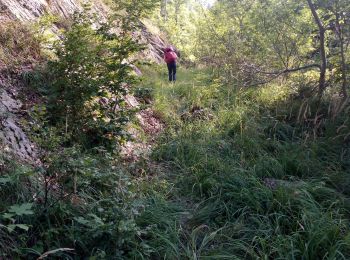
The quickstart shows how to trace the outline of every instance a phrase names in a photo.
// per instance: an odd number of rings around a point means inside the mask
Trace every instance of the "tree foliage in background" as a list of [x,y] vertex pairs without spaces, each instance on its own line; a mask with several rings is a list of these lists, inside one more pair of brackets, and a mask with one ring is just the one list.
[[[180,50],[185,50],[185,56],[197,61],[197,64],[206,64],[215,69],[224,81],[234,83],[238,86],[253,86],[262,85],[278,78],[290,78],[292,73],[296,77],[303,80],[303,84],[318,88],[320,97],[327,87],[332,86],[331,91],[337,92],[346,99],[349,88],[348,78],[350,53],[349,48],[349,25],[350,9],[348,1],[341,0],[333,1],[323,0],[311,1],[287,1],[275,0],[266,2],[257,0],[241,1],[218,0],[212,8],[205,8],[201,5],[189,0],[190,1],[163,1],[159,22],[168,33],[170,37]],[[187,12],[192,12],[190,16]]]
[[341,87],[341,94],[346,99],[348,95],[349,85],[348,78],[350,63],[349,59],[350,57],[350,51],[349,47],[350,43],[350,5],[349,1],[337,0],[334,1],[324,0],[322,1],[315,1],[315,7],[319,13],[320,20],[323,25],[327,37],[326,40],[326,64],[330,74],[330,83],[334,85],[339,84]]
[[[284,71],[315,64],[310,54],[314,49],[312,38],[312,24],[311,15],[295,1],[277,1],[267,3],[259,1],[219,1],[206,15],[210,21],[199,23],[196,40],[200,49],[197,55],[200,59],[222,71],[228,81],[232,81],[240,85],[254,85],[263,83],[269,78]],[[218,44],[216,48],[210,48],[214,43]]]
[[196,21],[201,18],[200,15],[202,12],[203,7],[195,0],[175,0],[171,1],[167,0],[161,0],[161,4],[159,9],[157,9],[152,18],[154,22],[158,25],[161,30],[166,33],[167,37],[172,44],[181,52],[181,57],[184,57],[186,61],[196,61],[196,57],[194,56],[193,47],[194,33],[196,29]]

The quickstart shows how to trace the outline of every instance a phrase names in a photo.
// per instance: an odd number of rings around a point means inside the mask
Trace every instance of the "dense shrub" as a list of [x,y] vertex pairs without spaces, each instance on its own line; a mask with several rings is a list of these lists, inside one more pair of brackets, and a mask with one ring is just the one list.
[[134,82],[135,78],[131,73],[131,68],[127,61],[131,54],[139,49],[137,43],[132,40],[127,41],[111,31],[109,25],[101,26],[98,30],[93,29],[92,18],[83,13],[77,13],[70,29],[65,32],[63,42],[58,42],[56,48],[57,60],[50,63],[48,68],[52,78],[48,96],[48,111],[52,122],[61,126],[63,132],[70,137],[71,142],[79,142],[88,146],[107,145],[124,135],[122,130],[128,119],[127,111],[125,107],[124,97],[127,92],[128,85]]

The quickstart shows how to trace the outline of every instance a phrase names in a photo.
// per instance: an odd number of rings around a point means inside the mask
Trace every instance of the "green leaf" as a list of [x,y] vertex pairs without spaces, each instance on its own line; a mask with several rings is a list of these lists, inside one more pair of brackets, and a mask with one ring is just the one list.
[[9,224],[11,225],[7,225],[6,228],[7,228],[9,232],[13,232],[16,228],[19,228],[25,231],[28,231],[29,230],[29,226],[24,224]]
[[76,218],[78,217],[74,218],[75,220],[76,221],[81,224],[83,225],[87,225],[90,221],[89,221],[82,217],[80,217]]
[[88,214],[88,216],[90,216],[94,219],[95,223],[100,225],[104,225],[104,223],[101,218],[100,219],[97,215],[93,214]]
[[29,230],[29,226],[28,226],[24,224],[16,224],[15,226],[18,228],[22,229],[26,231],[28,231]]
[[4,178],[0,178],[0,185],[5,184],[11,183],[12,181],[10,177],[2,177]]
[[3,218],[13,220],[13,218],[11,218],[15,215],[10,213],[5,213],[1,216],[3,216]]
[[7,225],[6,227],[9,233],[10,231],[10,233],[13,232],[16,227],[16,225]]
[[32,203],[25,203],[20,205],[18,204],[14,205],[10,207],[9,212],[15,214],[16,216],[31,215],[35,213],[31,210],[32,206]]

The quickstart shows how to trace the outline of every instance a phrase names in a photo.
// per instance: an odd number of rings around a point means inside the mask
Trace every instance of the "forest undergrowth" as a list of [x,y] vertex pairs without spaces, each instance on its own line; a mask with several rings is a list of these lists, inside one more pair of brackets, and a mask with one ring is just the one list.
[[[99,148],[83,150],[78,147],[54,147],[61,142],[53,129],[42,128],[33,134],[39,144],[44,145],[47,154],[43,157],[46,169],[19,165],[6,156],[1,158],[4,169],[0,179],[2,204],[0,243],[2,257],[25,257],[29,259],[46,256],[68,259],[320,259],[347,259],[350,255],[349,214],[349,144],[347,140],[348,126],[344,116],[325,120],[317,130],[308,120],[296,121],[305,100],[297,98],[295,90],[288,86],[288,81],[267,85],[261,88],[239,89],[222,83],[207,69],[180,69],[177,82],[173,84],[166,82],[165,67],[143,67],[144,79],[136,85],[134,91],[139,100],[152,100],[141,104],[141,108],[152,108],[167,127],[157,138],[145,135],[144,139],[153,138],[151,155],[141,156],[139,161],[125,163],[115,154]],[[320,108],[327,110],[327,104]]]
[[[330,1],[326,4],[290,1],[218,1],[207,9],[195,1],[112,1],[108,3],[113,10],[107,22],[96,28],[99,18],[90,12],[89,5],[84,12],[74,14],[56,40],[41,34],[62,19],[47,17],[30,26],[14,22],[5,22],[0,28],[0,45],[1,93],[9,94],[24,103],[13,111],[5,106],[0,107],[1,127],[8,118],[29,137],[36,152],[31,161],[19,161],[11,151],[11,143],[0,143],[0,259],[252,259],[350,259],[349,211],[350,207],[350,131],[347,79],[349,6],[346,1]],[[175,84],[168,83],[165,65],[149,64],[146,45],[134,34],[145,29],[140,21],[149,17],[181,52],[178,80]],[[133,142],[139,146],[132,151],[129,159],[123,158],[122,147]],[[148,120],[158,123],[157,129],[146,129],[141,121]],[[161,61],[162,46],[154,53]],[[133,99],[137,105],[128,104],[128,97]],[[143,76],[136,76],[139,68]]]
[[237,90],[234,86],[223,85],[212,77],[208,70],[180,70],[179,81],[174,84],[168,84],[159,79],[167,78],[163,73],[148,71],[151,81],[144,83],[154,95],[154,108],[165,120],[168,126],[153,151],[153,159],[162,165],[166,172],[162,178],[167,187],[160,202],[148,208],[142,218],[145,224],[154,221],[158,224],[149,243],[155,250],[154,258],[181,259],[345,259],[349,257],[350,236],[348,227],[349,193],[348,171],[349,167],[349,145],[342,129],[347,129],[348,125],[342,123],[344,118],[323,121],[321,129],[316,129],[306,120],[298,123],[296,119],[305,100],[296,101],[295,92],[288,84],[288,80],[258,88]]

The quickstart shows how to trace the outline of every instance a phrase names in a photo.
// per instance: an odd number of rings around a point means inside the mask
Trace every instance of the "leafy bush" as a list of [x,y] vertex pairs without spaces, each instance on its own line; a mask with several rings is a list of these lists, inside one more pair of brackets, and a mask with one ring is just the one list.
[[127,41],[111,31],[110,25],[104,25],[97,30],[92,27],[91,17],[84,13],[77,13],[74,17],[74,21],[71,28],[65,33],[63,42],[57,43],[57,60],[50,63],[48,69],[51,73],[52,81],[48,98],[48,109],[51,121],[59,125],[72,142],[78,142],[87,146],[106,145],[123,136],[122,128],[128,121],[128,115],[125,107],[124,96],[127,92],[127,85],[136,81],[131,72],[131,68],[127,61],[131,54],[139,50],[139,46],[132,40]]
[[[1,257],[24,257],[28,259],[33,259],[39,257],[45,253],[52,251],[52,255],[59,257],[72,257],[75,253],[81,257],[97,257],[132,258],[136,256],[149,254],[150,250],[140,237],[148,232],[147,227],[136,224],[136,218],[141,215],[148,203],[141,195],[136,192],[137,184],[112,156],[104,151],[97,152],[93,155],[81,153],[75,148],[69,148],[49,153],[43,159],[43,166],[37,169],[21,167],[15,164],[8,167],[0,178],[0,195],[2,199],[0,206],[0,243],[3,247],[0,253]],[[70,249],[60,251],[60,248]]]

